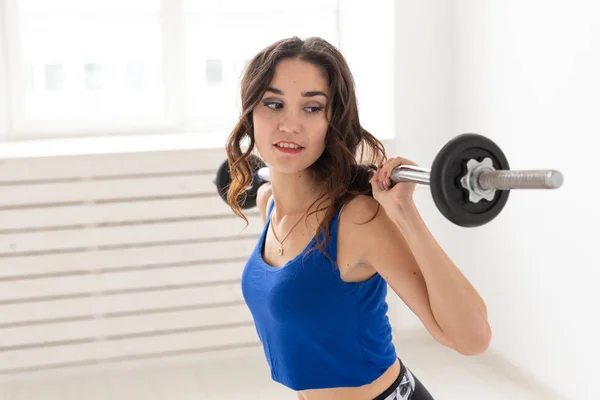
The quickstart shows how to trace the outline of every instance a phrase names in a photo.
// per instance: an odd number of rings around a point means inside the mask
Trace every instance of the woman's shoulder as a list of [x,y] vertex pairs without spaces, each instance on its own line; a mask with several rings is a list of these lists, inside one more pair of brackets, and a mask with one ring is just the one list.
[[375,199],[371,196],[367,195],[357,195],[350,200],[341,208],[339,218],[339,229],[343,231],[343,234],[359,241],[366,242],[367,234],[369,239],[376,239],[380,236],[386,236],[391,231],[397,230],[395,224],[389,217],[383,206]]
[[378,201],[371,196],[370,195],[362,195],[357,195],[345,202],[341,208],[340,213],[340,220],[350,221],[359,224],[365,223],[371,220],[382,212],[383,212]]
[[[377,200],[368,195],[357,195],[345,203],[340,212],[338,226],[338,258],[340,262],[340,267],[345,271],[347,265],[351,269],[357,266],[366,267],[365,261],[366,249],[372,242],[378,240],[377,236],[381,234],[387,215]],[[372,269],[367,268],[360,270],[367,276],[372,276]]]
[[365,235],[376,236],[388,228],[390,221],[385,211],[378,201],[371,196],[367,195],[358,195],[347,201],[341,208],[339,215],[339,229],[344,236],[351,239],[351,242],[365,240]]

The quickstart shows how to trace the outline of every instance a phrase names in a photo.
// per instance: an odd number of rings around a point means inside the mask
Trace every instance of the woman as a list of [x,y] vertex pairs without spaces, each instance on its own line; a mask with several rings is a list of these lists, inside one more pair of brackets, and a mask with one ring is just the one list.
[[[387,315],[386,290],[388,284],[418,317],[435,340],[465,355],[479,354],[488,347],[491,335],[485,304],[476,291],[439,246],[420,217],[412,198],[415,185],[411,183],[390,184],[390,170],[401,164],[414,164],[400,157],[387,159],[382,143],[360,126],[353,79],[345,60],[336,48],[320,38],[291,38],[274,43],[258,53],[249,63],[244,73],[241,90],[243,113],[226,143],[232,179],[227,199],[235,213],[247,220],[238,205],[252,179],[248,158],[255,149],[270,168],[270,183],[261,186],[256,202],[264,225],[256,247],[247,262],[242,278],[242,288],[245,300],[252,314],[274,380],[296,391],[302,400],[431,399],[431,395],[401,361],[392,342],[392,331]],[[370,159],[368,164],[358,164],[356,157],[360,149],[362,163],[366,152]],[[240,144],[247,141],[249,147],[243,152]]]

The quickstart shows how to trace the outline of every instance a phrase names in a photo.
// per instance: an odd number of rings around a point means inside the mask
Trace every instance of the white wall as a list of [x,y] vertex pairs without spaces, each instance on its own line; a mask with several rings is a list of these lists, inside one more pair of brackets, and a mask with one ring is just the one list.
[[339,18],[340,48],[349,65],[355,80],[361,123],[365,128],[380,139],[392,139],[394,135],[394,86],[389,77],[394,77],[394,0],[378,0],[375,7],[372,3],[349,0],[339,0],[340,14]]
[[[582,0],[567,2],[524,0],[456,0],[453,9],[440,16],[445,24],[455,24],[450,34],[445,36],[437,29],[429,33],[437,38],[422,35],[409,37],[405,31],[428,30],[434,22],[433,2],[417,6],[403,1],[397,8],[396,62],[400,65],[415,57],[413,68],[398,69],[405,82],[396,84],[398,150],[407,155],[416,154],[419,162],[429,166],[442,137],[465,132],[478,132],[495,140],[506,153],[513,169],[555,168],[563,172],[566,184],[558,191],[512,191],[506,208],[496,220],[486,226],[474,229],[457,228],[429,212],[430,201],[419,193],[418,198],[428,223],[444,247],[486,300],[494,334],[491,349],[525,372],[569,399],[600,399],[600,389],[596,384],[600,353],[597,328],[600,302],[597,286],[600,263],[594,251],[600,237],[595,228],[600,224],[599,189],[592,174],[595,164],[600,126],[600,3]],[[446,70],[449,62],[453,73],[450,83],[436,82],[441,69]],[[431,108],[425,100],[446,97],[450,93],[453,98]],[[450,49],[452,56],[436,54],[441,48]],[[414,317],[405,327],[414,327]],[[448,129],[441,130],[439,124],[447,124]]]
[[458,3],[459,42],[456,103],[456,129],[460,131],[479,131],[496,139],[505,150],[514,168],[557,168],[565,174],[565,185],[559,192],[513,193],[508,208],[495,225],[494,233],[507,235],[495,245],[483,236],[476,241],[491,251],[489,264],[466,266],[480,269],[475,273],[488,302],[495,333],[493,346],[511,361],[529,371],[562,393],[574,399],[600,399],[600,389],[591,385],[597,379],[598,331],[593,335],[600,303],[596,282],[600,278],[598,257],[591,252],[599,236],[594,228],[600,223],[600,212],[596,203],[600,193],[597,185],[589,185],[598,141],[600,100],[600,4],[592,1],[576,0],[572,2],[463,0]]
[[[452,3],[445,0],[429,0],[427,1],[397,1],[395,11],[395,111],[396,149],[389,149],[390,156],[402,156],[412,160],[420,165],[429,167],[433,158],[441,146],[454,135],[452,106],[453,82],[452,76],[453,40],[452,7]],[[389,293],[390,319],[398,331],[409,331],[418,327],[420,323],[408,308],[398,301],[394,293]],[[422,186],[416,190],[415,197],[421,213],[426,220],[441,220],[427,188]]]

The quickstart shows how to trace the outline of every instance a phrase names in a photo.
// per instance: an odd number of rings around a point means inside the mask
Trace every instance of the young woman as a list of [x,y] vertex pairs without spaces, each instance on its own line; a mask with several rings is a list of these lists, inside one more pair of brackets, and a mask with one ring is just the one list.
[[[260,187],[257,204],[264,226],[256,247],[247,262],[242,279],[243,294],[254,320],[273,379],[297,392],[299,398],[304,400],[433,399],[428,391],[401,361],[392,342],[392,331],[387,315],[386,291],[388,284],[417,316],[431,335],[442,344],[466,356],[481,353],[488,347],[491,335],[485,304],[477,292],[444,252],[423,222],[413,201],[414,183],[402,183],[392,186],[389,177],[391,169],[401,164],[415,164],[403,158],[387,158],[383,145],[360,125],[353,78],[344,58],[336,48],[320,38],[291,38],[276,42],[259,52],[249,63],[244,73],[241,90],[243,113],[226,143],[232,179],[227,199],[235,213],[247,221],[237,203],[252,179],[248,157],[256,150],[270,168],[270,182]],[[249,145],[246,151],[241,150],[243,141]],[[364,164],[365,152],[371,160]]]

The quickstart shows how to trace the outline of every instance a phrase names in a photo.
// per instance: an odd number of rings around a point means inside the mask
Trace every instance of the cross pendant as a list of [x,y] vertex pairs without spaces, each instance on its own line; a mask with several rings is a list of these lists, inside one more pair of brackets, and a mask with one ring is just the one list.
[[281,257],[283,254],[283,249],[280,245],[278,248],[278,253]]

